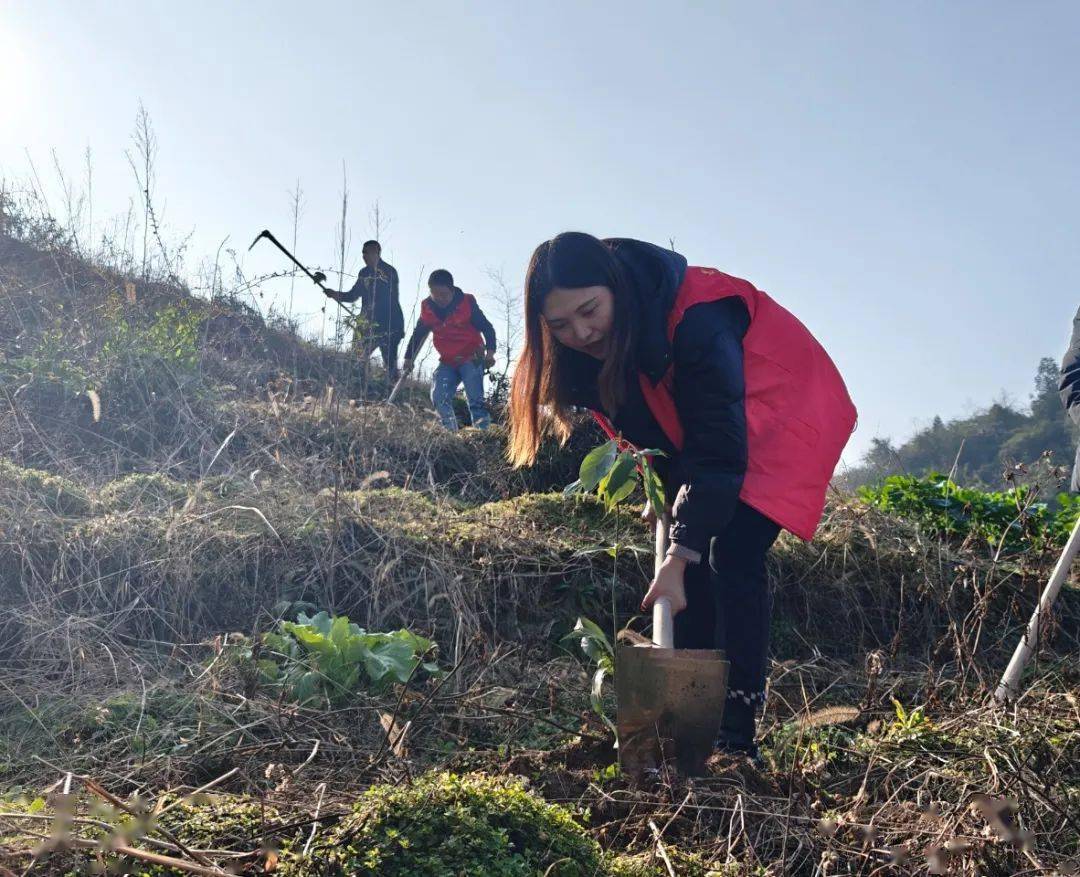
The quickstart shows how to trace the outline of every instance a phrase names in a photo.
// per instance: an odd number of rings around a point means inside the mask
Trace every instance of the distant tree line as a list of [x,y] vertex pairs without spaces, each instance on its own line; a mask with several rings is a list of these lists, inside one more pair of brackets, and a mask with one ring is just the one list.
[[1035,378],[1035,389],[1026,412],[1006,402],[997,402],[971,416],[945,421],[939,416],[898,447],[888,437],[875,437],[859,465],[845,473],[841,481],[848,487],[878,482],[889,475],[902,473],[920,475],[929,471],[954,472],[954,481],[970,486],[997,489],[1007,480],[1006,473],[1024,476],[1016,467],[1037,467],[1045,477],[1047,465],[1064,467],[1072,464],[1076,438],[1072,425],[1063,408],[1058,392],[1059,366],[1053,358],[1040,359]]

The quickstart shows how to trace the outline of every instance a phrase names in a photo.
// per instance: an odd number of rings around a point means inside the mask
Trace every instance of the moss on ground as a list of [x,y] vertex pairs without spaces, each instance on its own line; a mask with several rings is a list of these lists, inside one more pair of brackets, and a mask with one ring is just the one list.
[[606,871],[601,850],[565,808],[550,804],[528,791],[521,782],[485,776],[432,773],[406,786],[382,785],[368,789],[354,805],[352,812],[319,841],[310,861],[287,856],[279,873],[284,877],[304,877],[308,875],[392,877],[533,877],[541,873],[554,877],[593,877]]
[[[747,873],[742,863],[734,863],[729,867],[710,865],[700,856],[690,852],[684,852],[671,844],[665,844],[664,852],[678,877],[746,877]],[[648,853],[620,856],[612,860],[609,866],[610,877],[669,877],[671,872],[656,850]]]
[[[564,497],[561,493],[529,494],[473,506],[446,500],[436,503],[426,496],[398,488],[343,492],[339,497],[356,519],[387,535],[442,544],[456,552],[460,551],[475,557],[507,545],[520,548],[524,542],[534,541],[533,553],[574,552],[611,546],[617,542],[645,542],[646,535],[637,515],[624,509],[619,515],[607,513],[595,496]],[[332,494],[325,490],[319,497],[324,509],[332,498]]]
[[87,491],[71,480],[39,470],[22,467],[0,457],[0,506],[10,514],[17,509],[25,509],[29,503],[30,510],[69,517],[85,516],[92,511],[92,502]]
[[159,473],[146,474],[142,473],[134,473],[109,482],[98,492],[99,499],[105,511],[116,513],[135,511],[146,513],[163,513],[186,501],[188,497],[188,488],[183,484],[169,477]]

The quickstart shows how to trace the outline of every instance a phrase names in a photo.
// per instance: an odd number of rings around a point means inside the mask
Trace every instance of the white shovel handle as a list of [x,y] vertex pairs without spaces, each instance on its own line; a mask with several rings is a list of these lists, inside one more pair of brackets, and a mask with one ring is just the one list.
[[669,520],[667,514],[658,514],[656,519],[654,539],[654,576],[658,574],[661,566],[665,558],[669,545]]
[[655,646],[667,649],[673,649],[673,623],[670,600],[666,597],[661,597],[653,603],[653,642]]
[[403,371],[394,385],[387,400],[387,404],[393,404],[399,392],[402,387],[407,376],[407,373]]
[[[670,600],[666,597],[661,597],[653,603],[653,641],[656,646],[669,649],[673,648],[673,624]],[[654,574],[658,573],[667,551],[668,545],[668,530],[669,522],[666,514],[658,514],[656,523],[655,536],[655,559]]]

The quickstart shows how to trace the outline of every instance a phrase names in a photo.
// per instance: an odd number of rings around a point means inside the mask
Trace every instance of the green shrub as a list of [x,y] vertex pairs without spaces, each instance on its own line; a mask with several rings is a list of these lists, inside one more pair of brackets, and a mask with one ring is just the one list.
[[296,622],[282,621],[279,633],[269,632],[263,635],[263,643],[271,652],[257,661],[257,669],[265,682],[280,688],[289,698],[302,704],[321,703],[337,704],[347,701],[363,676],[368,684],[377,689],[393,683],[405,684],[417,668],[434,676],[440,672],[436,663],[424,659],[435,650],[431,641],[403,629],[392,633],[367,632],[343,616],[331,617],[324,611],[311,617],[301,613]]
[[446,773],[425,775],[408,786],[379,785],[364,793],[352,810],[312,852],[312,858],[319,861],[319,870],[307,870],[303,862],[286,857],[280,872],[283,877],[299,877],[306,874],[393,877],[516,877],[592,877],[606,872],[599,847],[574,820],[567,809],[547,803],[527,791],[521,782],[477,775],[462,776]]
[[93,383],[85,361],[80,361],[73,357],[68,326],[61,325],[42,333],[36,346],[31,352],[11,358],[0,372],[0,376],[7,375],[9,379],[27,380],[37,388],[54,388],[62,394],[76,395],[88,389]]
[[784,723],[766,739],[763,751],[766,760],[775,771],[786,775],[797,767],[804,772],[823,774],[844,765],[859,744],[859,736],[847,727],[829,725],[818,727],[810,727],[796,721]]
[[105,374],[117,369],[127,371],[134,367],[160,362],[177,371],[190,372],[196,369],[200,360],[199,333],[204,317],[189,306],[171,305],[156,312],[149,325],[142,325],[128,319],[119,303],[113,303],[114,311],[109,333],[101,346],[100,365]]
[[889,476],[880,486],[860,488],[860,496],[870,504],[884,511],[915,522],[934,533],[959,540],[975,539],[987,543],[994,551],[1000,545],[1007,554],[1063,545],[1080,513],[1080,498],[1062,493],[1057,499],[1057,510],[1052,512],[1046,503],[1035,502],[1030,488],[1024,486],[1000,492],[990,492],[961,487],[942,474],[932,472],[923,477],[904,475]]

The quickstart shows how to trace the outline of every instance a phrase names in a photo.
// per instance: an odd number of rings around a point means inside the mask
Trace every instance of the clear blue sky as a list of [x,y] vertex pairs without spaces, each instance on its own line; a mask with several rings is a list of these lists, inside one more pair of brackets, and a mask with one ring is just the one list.
[[[1040,355],[1061,356],[1080,294],[1080,5],[1074,2],[500,3],[59,2],[0,0],[0,175],[25,178],[28,152],[46,177],[53,147],[71,176],[78,177],[87,145],[93,151],[95,216],[121,212],[135,191],[123,156],[140,99],[151,115],[160,143],[157,196],[176,238],[194,229],[192,251],[210,255],[224,237],[240,251],[263,226],[291,236],[288,191],[299,177],[306,196],[298,252],[313,263],[334,263],[343,159],[349,171],[353,271],[376,198],[389,218],[383,252],[401,271],[406,311],[423,268],[448,267],[462,286],[487,301],[489,266],[519,285],[532,247],[559,231],[570,228],[674,243],[692,261],[748,278],[798,314],[834,354],[860,410],[862,421],[845,458],[853,462],[876,434],[901,439],[934,415],[959,416],[1003,393],[1025,402]],[[249,274],[285,267],[269,247],[244,257]],[[321,302],[312,286],[297,284],[298,309],[314,312]],[[287,280],[267,292],[288,295]]]

